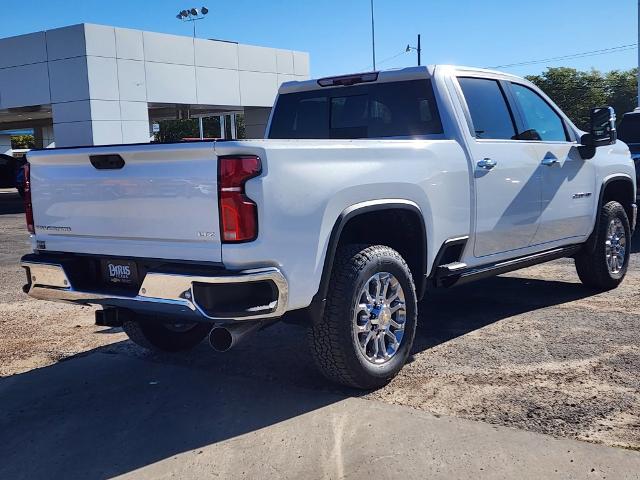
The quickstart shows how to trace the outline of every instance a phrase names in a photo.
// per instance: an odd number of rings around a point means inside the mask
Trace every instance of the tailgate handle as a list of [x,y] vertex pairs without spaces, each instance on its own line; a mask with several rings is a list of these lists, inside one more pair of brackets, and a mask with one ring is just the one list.
[[103,155],[90,155],[90,162],[96,169],[101,170],[115,170],[123,168],[125,164],[125,162],[119,154],[107,154]]

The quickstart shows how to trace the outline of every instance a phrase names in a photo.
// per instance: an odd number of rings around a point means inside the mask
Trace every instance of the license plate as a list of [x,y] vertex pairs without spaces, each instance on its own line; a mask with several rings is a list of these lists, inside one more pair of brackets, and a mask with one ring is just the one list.
[[138,276],[136,262],[112,259],[105,259],[101,261],[103,280],[109,283],[126,286],[138,284]]

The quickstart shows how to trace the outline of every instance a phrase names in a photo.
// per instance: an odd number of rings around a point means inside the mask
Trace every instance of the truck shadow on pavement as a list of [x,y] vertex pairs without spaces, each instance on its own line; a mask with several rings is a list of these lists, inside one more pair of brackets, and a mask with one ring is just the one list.
[[631,245],[631,252],[632,254],[640,252],[640,228],[639,226],[632,238]]
[[579,283],[574,283],[515,277],[495,277],[471,284],[437,292],[419,306],[418,332],[414,344],[414,353],[428,349],[499,321],[513,316],[544,308],[566,303],[592,296],[595,292]]
[[[0,478],[69,478],[102,479],[127,473],[179,455],[187,456],[187,461],[196,461],[199,449],[216,444],[217,448],[236,438],[323,408],[359,393],[329,386],[314,370],[306,346],[304,328],[277,325],[264,331],[225,355],[216,355],[203,345],[188,354],[179,356],[147,354],[125,341],[84,353],[50,366],[0,380]],[[590,296],[592,292],[578,284],[513,277],[498,277],[431,296],[422,306],[413,360],[418,353],[508,317]],[[270,449],[281,449],[282,429],[273,429],[272,443],[263,446],[259,455],[266,460]],[[239,469],[248,452],[226,448],[224,462],[237,461]],[[305,435],[294,428],[287,434]],[[211,464],[211,474],[216,473],[216,464]]]
[[[182,454],[187,456],[186,461],[197,461],[199,449],[274,425],[342,400],[340,395],[301,389],[288,389],[278,383],[249,378],[228,377],[217,373],[212,364],[209,370],[181,367],[167,362],[147,361],[116,353],[120,344],[110,349],[100,349],[54,365],[0,380],[0,479],[27,479],[74,478],[93,479],[112,478]],[[248,453],[227,448],[224,463],[228,465],[234,455],[238,455],[238,470],[243,468],[242,457]],[[274,439],[259,455],[266,455],[268,448],[281,448],[281,438]],[[216,474],[216,464],[211,464],[211,475]],[[291,431],[291,435],[304,435],[304,432]]]
[[22,199],[19,195],[15,190],[12,191],[0,190],[0,215],[11,214],[15,214],[24,213],[24,204]]

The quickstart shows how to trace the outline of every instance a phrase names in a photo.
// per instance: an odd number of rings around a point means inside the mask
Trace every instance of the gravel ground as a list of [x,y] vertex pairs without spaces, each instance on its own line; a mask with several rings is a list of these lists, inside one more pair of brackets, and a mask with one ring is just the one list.
[[[627,448],[640,449],[640,305],[636,299],[640,274],[637,263],[640,242],[635,242],[630,270],[625,282],[618,290],[598,295],[580,286],[571,260],[561,260],[433,295],[421,307],[419,329],[412,359],[397,378],[386,387],[363,397],[443,414]],[[227,354],[216,354],[204,345],[185,355],[162,355],[147,353],[129,342],[120,330],[93,326],[93,308],[33,301],[21,292],[24,276],[16,261],[29,249],[16,197],[0,194],[0,377],[18,374],[70,358],[98,351],[208,370],[214,379],[216,372],[275,382],[283,386],[335,391],[347,395],[362,394],[333,388],[315,373],[306,346],[303,328],[279,324],[261,332]]]

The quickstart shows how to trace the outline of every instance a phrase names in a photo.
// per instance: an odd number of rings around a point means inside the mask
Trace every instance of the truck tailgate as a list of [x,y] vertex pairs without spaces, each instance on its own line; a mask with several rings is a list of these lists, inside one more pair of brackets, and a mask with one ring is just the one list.
[[[221,262],[221,251],[217,191],[217,163],[212,142],[163,145],[137,145],[36,151],[28,155],[31,166],[31,184],[36,236],[40,248],[53,251],[192,260]],[[97,168],[91,162],[91,156],[99,167],[108,155],[119,155],[125,163],[122,167]]]

